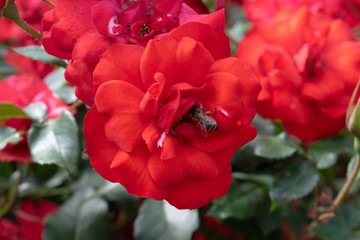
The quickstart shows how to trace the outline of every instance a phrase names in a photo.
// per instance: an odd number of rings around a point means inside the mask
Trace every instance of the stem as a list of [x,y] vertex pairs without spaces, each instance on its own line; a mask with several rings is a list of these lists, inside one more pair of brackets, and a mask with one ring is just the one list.
[[19,19],[13,22],[15,22],[15,23],[29,34],[38,40],[41,41],[42,36],[41,33],[36,30],[28,24],[25,22],[20,18],[21,19]]
[[336,211],[339,207],[345,198],[356,178],[360,169],[359,155],[358,157],[357,155],[354,166],[350,175],[347,179],[344,185],[338,194],[334,202],[333,206],[331,208],[332,211]]
[[78,101],[74,102],[70,107],[69,105],[68,111],[70,111],[70,112],[79,107],[83,105],[84,103],[80,101]]
[[22,20],[21,16],[20,18],[19,11],[15,3],[13,2],[4,9],[4,11],[3,16],[11,20],[28,33],[35,38],[40,41],[42,36],[41,33],[40,33],[28,24]]
[[53,6],[54,6],[56,5],[52,2],[48,0],[42,0],[45,2]]
[[7,214],[13,206],[17,197],[18,191],[18,187],[20,184],[22,180],[22,176],[23,168],[24,164],[22,162],[18,162],[17,164],[17,168],[16,172],[18,175],[16,176],[15,185],[9,190],[8,197],[8,202],[5,206],[0,212],[0,218]]

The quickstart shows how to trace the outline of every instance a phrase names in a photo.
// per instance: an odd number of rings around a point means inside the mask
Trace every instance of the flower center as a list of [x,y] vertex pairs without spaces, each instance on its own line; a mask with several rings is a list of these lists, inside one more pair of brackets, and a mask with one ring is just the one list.
[[216,120],[210,115],[215,112],[216,108],[211,111],[206,111],[201,107],[194,105],[182,116],[173,123],[170,128],[170,134],[177,137],[182,143],[184,139],[187,142],[195,140],[199,134],[204,137],[207,137],[208,132],[212,132],[217,130],[218,128]]

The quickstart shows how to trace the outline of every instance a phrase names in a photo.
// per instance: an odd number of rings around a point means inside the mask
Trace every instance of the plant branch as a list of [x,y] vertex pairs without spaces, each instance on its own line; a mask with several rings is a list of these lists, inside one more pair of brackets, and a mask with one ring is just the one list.
[[39,32],[28,24],[20,17],[18,9],[15,3],[14,2],[12,3],[4,9],[4,11],[3,16],[11,20],[28,33],[35,38],[40,41],[42,36],[40,32]]
[[334,203],[331,208],[332,211],[336,211],[339,207],[345,198],[356,178],[360,169],[359,156],[357,156],[352,170],[350,175],[347,179],[344,185],[338,194],[334,201]]

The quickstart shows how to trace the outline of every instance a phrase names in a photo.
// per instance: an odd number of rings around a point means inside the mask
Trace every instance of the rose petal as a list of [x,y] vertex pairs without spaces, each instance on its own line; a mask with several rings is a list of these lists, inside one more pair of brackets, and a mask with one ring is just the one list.
[[[223,83],[219,84],[215,82],[217,78],[215,76],[207,81],[209,85],[217,86],[216,94],[221,94],[219,95],[223,97],[215,97],[219,99],[214,101],[214,104],[224,104],[223,110],[230,112],[234,107],[234,102],[230,103],[226,98],[225,93],[232,94],[227,98],[232,99],[236,99],[235,94],[240,94],[235,90],[240,88],[241,94],[241,107],[240,120],[244,126],[250,124],[255,115],[255,107],[256,99],[259,93],[260,89],[259,81],[255,75],[252,72],[249,67],[236,58],[227,58],[215,62],[210,71],[211,73],[220,72],[227,72],[232,74],[238,79],[239,83],[234,83],[234,81],[229,78],[228,83]],[[239,84],[239,87],[235,87]],[[233,87],[235,88],[231,89]]]
[[103,83],[107,81],[116,79],[125,81],[130,83],[140,89],[145,91],[142,82],[139,68],[140,64],[140,60],[144,50],[144,48],[137,45],[132,45],[119,43],[112,46],[103,54],[100,61],[94,71],[94,91],[96,92],[98,87]]
[[85,117],[84,124],[84,136],[86,140],[86,152],[88,155],[92,166],[102,177],[111,182],[116,182],[117,180],[113,175],[110,166],[118,152],[121,151],[118,146],[108,140],[105,134],[104,127],[106,118],[97,111],[96,105],[87,112]]
[[118,182],[124,186],[127,190],[129,194],[139,195],[139,196],[152,198],[157,200],[161,200],[165,197],[167,192],[158,187],[152,178],[147,168],[147,164],[148,158],[149,153],[145,145],[140,145],[136,150],[131,153],[120,151],[117,155],[111,166],[112,171]]
[[107,138],[115,143],[123,150],[129,152],[133,151],[142,140],[142,133],[152,120],[140,112],[139,106],[144,93],[135,86],[124,81],[111,80],[101,85],[98,90],[95,97],[95,102],[99,112],[111,115],[105,126],[105,130]]
[[213,62],[213,60],[209,52],[205,49],[203,45],[190,38],[185,37],[177,41],[175,39],[165,35],[158,40],[150,40],[141,61],[141,73],[146,89],[154,83],[154,74],[157,72],[164,74],[166,80],[164,90],[177,83],[182,82],[187,82],[194,86],[197,86],[203,82],[207,72]]

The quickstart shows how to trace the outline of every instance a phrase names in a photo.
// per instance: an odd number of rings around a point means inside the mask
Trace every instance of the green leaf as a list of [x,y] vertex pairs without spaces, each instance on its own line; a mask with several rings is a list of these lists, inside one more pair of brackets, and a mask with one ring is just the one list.
[[0,126],[0,150],[4,149],[9,143],[15,144],[19,142],[22,138],[20,134],[14,128],[10,127],[5,127],[1,125]]
[[264,197],[264,193],[262,189],[258,185],[251,183],[243,183],[239,184],[235,182],[233,182],[228,192],[224,197],[217,199],[213,201],[213,206],[209,209],[208,214],[222,219],[230,218],[245,219],[249,218],[255,215],[258,208],[262,205]]
[[253,147],[255,155],[260,157],[277,160],[278,159],[283,159],[289,157],[295,153],[297,149],[285,140],[283,136],[282,135],[279,135],[275,136],[260,136],[256,137],[254,141],[250,142],[249,145]]
[[134,224],[134,235],[137,240],[190,240],[193,233],[199,226],[199,215],[197,210],[179,210],[169,204],[165,201],[157,201],[150,199],[146,199],[141,206],[137,217]]
[[44,49],[43,47],[37,46],[28,46],[24,47],[19,47],[13,48],[14,51],[20,54],[35,60],[41,61],[49,64],[61,67],[66,68],[67,64],[65,61],[48,54]]
[[308,153],[311,159],[315,162],[318,169],[324,169],[328,168],[332,166],[337,162],[338,156],[340,152],[345,152],[349,154],[353,154],[353,149],[352,138],[345,136],[336,136],[334,137],[330,137],[316,142],[311,145],[308,150]]
[[68,200],[64,203],[58,211],[50,215],[45,221],[43,237],[46,240],[91,240],[108,239],[109,231],[108,226],[110,225],[107,217],[108,209],[108,205],[106,201],[100,198],[92,198],[95,190],[88,188],[77,192]]
[[35,122],[41,123],[47,119],[47,109],[46,105],[42,102],[36,102],[38,103],[34,103],[30,104],[24,108],[24,112]]
[[55,96],[56,96],[68,104],[75,102],[77,98],[75,94],[75,87],[71,86],[67,86],[68,84],[64,77],[65,69],[60,68],[52,73],[51,73],[45,77],[44,81],[53,92]]
[[57,164],[58,166],[63,167],[71,174],[75,174],[77,162],[80,156],[80,142],[77,125],[74,117],[68,111],[64,111],[58,119],[52,119],[44,124],[33,124],[29,131],[28,140],[30,150],[33,161],[40,164]]
[[28,117],[24,112],[23,110],[12,104],[5,103],[1,103],[0,106],[0,122],[4,122],[3,121],[15,118],[28,118]]
[[308,194],[314,189],[318,182],[320,177],[318,172],[314,169],[310,163],[306,162],[302,162],[302,163],[289,167],[279,174],[276,178],[272,187],[270,191],[270,196],[272,200],[279,202],[289,202],[303,197]]
[[327,222],[321,225],[315,232],[315,236],[316,236],[324,240],[340,240],[338,239],[354,240],[359,239],[359,235],[354,235],[354,228],[359,227],[360,223],[360,211],[354,207],[350,205],[345,205],[339,209],[336,213],[334,217]]
[[272,175],[264,174],[250,174],[239,172],[235,172],[232,174],[233,178],[241,180],[248,180],[259,183],[269,189],[272,185],[274,180],[274,178]]

